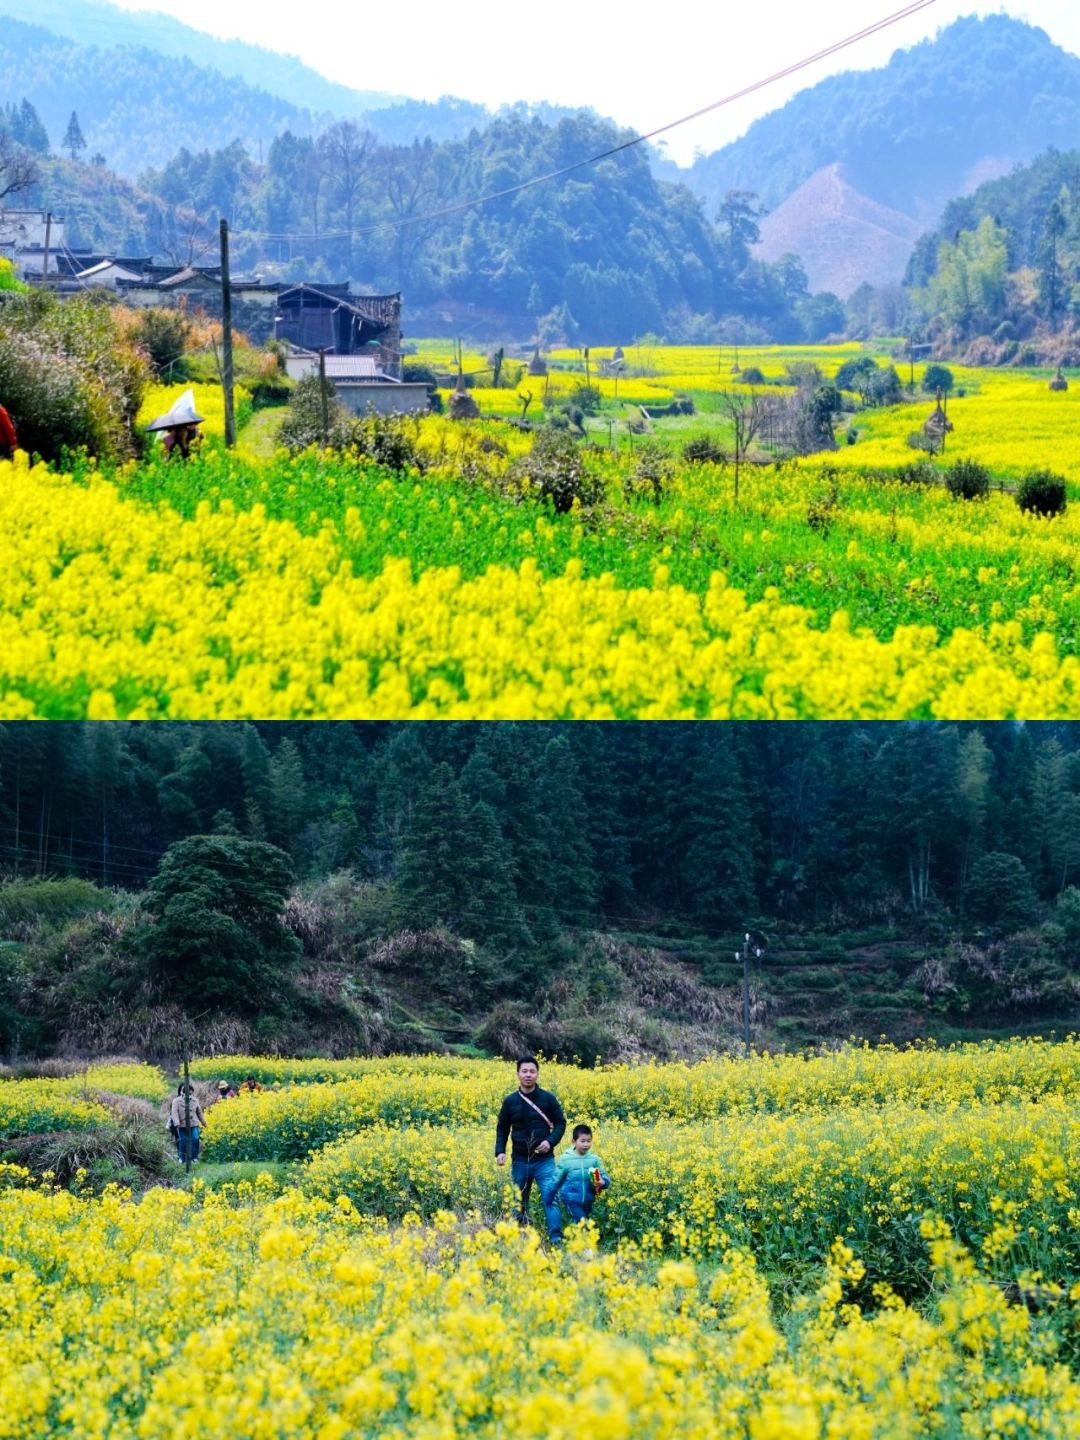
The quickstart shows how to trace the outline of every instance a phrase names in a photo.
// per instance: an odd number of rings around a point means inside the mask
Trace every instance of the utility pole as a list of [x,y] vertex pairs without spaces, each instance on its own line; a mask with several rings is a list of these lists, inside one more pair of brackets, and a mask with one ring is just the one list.
[[321,417],[321,436],[323,449],[327,448],[328,442],[329,420],[326,369],[326,351],[324,346],[319,348],[319,366]]
[[763,952],[760,946],[751,947],[751,932],[744,932],[744,940],[742,948],[734,953],[737,962],[741,959],[743,971],[742,986],[743,1032],[745,1058],[749,1059],[751,1052],[750,1017],[749,966],[751,954],[759,961]]
[[223,343],[223,369],[222,378],[225,418],[225,440],[227,448],[234,448],[236,441],[236,431],[234,405],[234,377],[232,335],[232,301],[230,284],[228,222],[224,217],[220,222],[220,254],[222,297]]
[[914,369],[915,342],[913,334],[909,336],[909,357],[910,365],[909,388],[909,393],[913,395],[915,390]]
[[50,256],[52,215],[50,210],[46,215],[45,238],[43,261],[43,283],[47,288],[48,282],[49,260]]

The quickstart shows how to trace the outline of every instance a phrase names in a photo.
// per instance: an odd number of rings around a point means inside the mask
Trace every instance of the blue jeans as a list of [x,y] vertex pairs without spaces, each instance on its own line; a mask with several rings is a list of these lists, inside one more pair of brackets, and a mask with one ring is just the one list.
[[561,1211],[555,1194],[556,1170],[554,1159],[550,1154],[537,1159],[531,1160],[513,1159],[511,1167],[512,1179],[519,1192],[523,1193],[527,1181],[531,1180],[539,1190],[545,1214],[549,1238],[556,1244],[561,1243],[563,1236]]
[[580,1197],[567,1194],[565,1185],[560,1191],[559,1196],[568,1213],[571,1223],[577,1223],[590,1218],[594,1197],[589,1194],[583,1201]]
[[197,1160],[200,1152],[200,1130],[199,1126],[193,1126],[190,1130],[178,1126],[176,1134],[177,1140],[178,1159],[183,1163],[188,1157],[188,1150],[192,1161]]

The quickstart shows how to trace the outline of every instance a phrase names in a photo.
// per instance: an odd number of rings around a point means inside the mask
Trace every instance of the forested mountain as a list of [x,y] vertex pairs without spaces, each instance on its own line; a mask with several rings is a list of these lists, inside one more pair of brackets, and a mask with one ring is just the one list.
[[[946,202],[1052,146],[1072,146],[1080,129],[1080,59],[1055,45],[1043,31],[1005,15],[959,19],[934,38],[897,52],[886,67],[831,76],[751,125],[743,137],[697,161],[688,174],[688,182],[711,211],[729,188],[757,191],[767,208],[775,208],[818,172],[837,164],[850,191],[928,226],[936,224]],[[900,279],[900,267],[885,271],[870,255],[860,278],[877,284]],[[811,242],[822,218],[809,203],[801,219]],[[831,235],[836,247],[856,246],[857,231]],[[803,249],[796,235],[792,248]]]
[[[77,874],[136,889],[150,879],[167,845],[186,835],[231,829],[269,840],[287,851],[299,876],[316,877],[350,865],[371,878],[400,877],[410,857],[437,840],[436,827],[459,841],[442,859],[443,878],[412,864],[416,884],[451,886],[426,918],[461,924],[470,867],[490,867],[511,878],[511,903],[571,920],[672,913],[721,930],[755,915],[857,919],[962,910],[973,864],[987,852],[1016,855],[1037,894],[1049,901],[1080,874],[1080,727],[1069,722],[1026,725],[533,725],[65,723],[42,726],[8,722],[0,735],[0,830],[5,868],[26,873]],[[479,805],[495,822],[481,842],[470,831]],[[485,935],[491,916],[478,912],[475,931]]]
[[1003,231],[1008,269],[1014,271],[1026,267],[1038,268],[1046,258],[1047,223],[1052,211],[1060,210],[1066,223],[1057,236],[1062,242],[1062,262],[1070,266],[1073,280],[1080,278],[1080,195],[1080,150],[1050,150],[1028,165],[1015,167],[1008,175],[983,183],[971,194],[954,199],[947,205],[940,223],[921,237],[909,264],[905,284],[924,285],[937,272],[940,245],[954,242],[961,231],[975,231],[982,220],[989,218]]
[[257,150],[287,128],[307,134],[319,124],[311,112],[190,60],[132,46],[108,48],[85,47],[37,26],[7,19],[0,27],[0,102],[18,102],[27,96],[38,111],[54,148],[59,149],[72,110],[76,110],[87,145],[86,155],[102,154],[111,168],[132,178],[149,165],[164,163],[181,146],[215,146],[235,137]]
[[[181,148],[218,150],[236,140],[258,158],[287,127],[295,135],[308,135],[338,119],[359,122],[385,143],[406,145],[429,138],[437,142],[460,138],[495,118],[484,105],[452,97],[429,102],[332,84],[300,61],[238,42],[221,42],[164,16],[119,10],[113,6],[45,0],[34,9],[33,23],[5,18],[0,26],[0,105],[18,103],[31,94],[54,149],[59,149],[72,109],[77,112],[89,155],[99,154],[120,174],[133,181],[147,168],[163,165]],[[574,112],[564,107],[522,105],[503,109],[499,114],[539,117],[550,123]],[[0,16],[6,7],[26,15],[18,0],[0,0]]]
[[853,184],[878,202],[932,223],[948,200],[986,178],[1032,158],[1047,147],[1071,145],[1080,127],[1080,59],[1054,44],[1043,30],[1001,14],[960,19],[932,38],[895,53],[885,68],[834,75],[800,94],[778,110],[754,122],[742,138],[695,163],[690,180],[696,191],[714,204],[728,188],[754,188],[771,208],[821,168],[839,161]]
[[183,151],[161,170],[142,177],[145,188],[170,206],[187,206],[204,217],[230,216],[238,262],[249,268],[271,261],[286,278],[351,279],[370,290],[403,290],[410,309],[410,330],[437,334],[445,311],[487,334],[508,333],[527,340],[543,317],[550,332],[572,340],[628,339],[651,330],[688,339],[715,336],[717,323],[734,315],[774,339],[820,338],[843,321],[837,306],[814,306],[798,265],[767,266],[752,259],[753,216],[736,200],[720,229],[714,229],[686,188],[656,181],[641,147],[479,207],[464,204],[579,163],[628,137],[584,111],[549,126],[536,117],[511,114],[452,143],[385,146],[349,122],[332,127],[316,139],[287,133],[273,143],[261,167],[239,144],[212,153]]
[[[27,20],[77,44],[104,52],[124,47],[153,51],[157,55],[180,59],[244,81],[246,86],[272,94],[299,110],[352,118],[405,98],[399,93],[385,93],[381,87],[356,89],[332,82],[292,55],[281,54],[257,44],[217,38],[159,12],[126,9],[96,0],[32,0],[0,0],[0,14],[7,22]],[[73,94],[70,104],[82,109],[82,95]],[[363,59],[358,62],[358,74],[364,75]],[[194,91],[189,102],[200,98]]]

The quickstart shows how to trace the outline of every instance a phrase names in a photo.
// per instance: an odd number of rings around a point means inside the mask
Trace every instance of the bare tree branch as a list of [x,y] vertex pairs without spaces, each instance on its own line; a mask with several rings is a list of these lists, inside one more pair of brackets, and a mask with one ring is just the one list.
[[37,183],[40,173],[37,163],[32,153],[19,146],[5,133],[0,132],[0,200],[31,187]]

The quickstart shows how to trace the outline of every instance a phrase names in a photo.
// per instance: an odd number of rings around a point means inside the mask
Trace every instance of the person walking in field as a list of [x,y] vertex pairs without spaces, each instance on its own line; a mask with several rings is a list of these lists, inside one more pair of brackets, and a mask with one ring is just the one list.
[[193,1163],[198,1160],[200,1147],[200,1131],[206,1122],[201,1105],[191,1085],[182,1085],[171,1103],[170,1112],[170,1128],[176,1136],[179,1162],[184,1163],[189,1157]]
[[556,1095],[540,1088],[538,1083],[539,1065],[534,1056],[523,1056],[517,1063],[518,1089],[504,1099],[498,1116],[496,1135],[496,1164],[501,1167],[506,1165],[508,1141],[511,1148],[511,1172],[513,1183],[521,1195],[521,1223],[527,1223],[529,1200],[534,1183],[539,1189],[550,1240],[557,1245],[562,1243],[563,1236],[561,1211],[555,1195],[556,1175],[554,1152],[566,1129],[565,1117]]
[[598,1155],[592,1151],[593,1134],[589,1125],[577,1124],[572,1131],[572,1146],[558,1158],[555,1194],[565,1207],[572,1223],[577,1223],[589,1219],[595,1200],[609,1189],[612,1183]]

